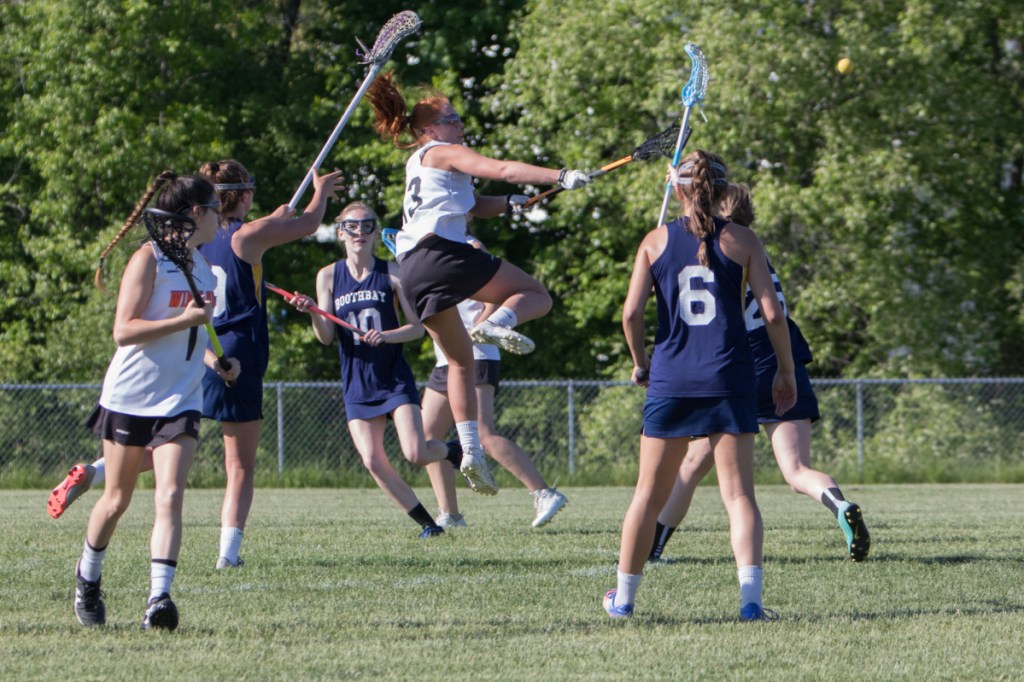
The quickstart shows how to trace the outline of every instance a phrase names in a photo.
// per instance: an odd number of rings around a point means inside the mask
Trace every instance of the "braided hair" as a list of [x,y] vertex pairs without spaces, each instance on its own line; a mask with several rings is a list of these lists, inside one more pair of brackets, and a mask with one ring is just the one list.
[[158,194],[156,208],[173,213],[181,213],[198,204],[211,203],[216,197],[216,193],[211,183],[205,178],[197,175],[179,176],[173,171],[165,170],[154,179],[136,205],[123,225],[100,254],[98,267],[94,274],[94,284],[99,290],[106,291],[103,281],[106,258],[112,250],[132,227],[138,223],[144,211],[154,196]]
[[714,209],[728,185],[727,177],[728,171],[721,159],[715,155],[703,150],[696,150],[685,157],[679,167],[676,182],[676,191],[688,203],[688,214],[687,229],[699,239],[701,243],[698,253],[699,262],[705,267],[709,267],[708,246],[712,239],[715,231],[713,216]]

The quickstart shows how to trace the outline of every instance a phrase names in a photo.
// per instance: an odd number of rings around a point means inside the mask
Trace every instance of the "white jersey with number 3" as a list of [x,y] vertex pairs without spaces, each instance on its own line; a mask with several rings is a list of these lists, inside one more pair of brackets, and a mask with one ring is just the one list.
[[406,184],[403,205],[403,228],[397,233],[396,248],[399,256],[409,251],[424,237],[432,233],[449,240],[463,243],[466,239],[466,225],[468,212],[475,206],[476,198],[471,175],[457,171],[447,171],[424,166],[422,162],[424,152],[436,146],[451,144],[445,142],[431,141],[415,151],[406,164]]

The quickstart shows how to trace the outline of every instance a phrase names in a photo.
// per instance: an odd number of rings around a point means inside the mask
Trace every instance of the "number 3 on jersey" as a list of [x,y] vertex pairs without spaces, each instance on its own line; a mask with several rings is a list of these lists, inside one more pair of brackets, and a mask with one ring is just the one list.
[[421,185],[421,179],[415,176],[409,183],[406,189],[406,195],[404,203],[405,215],[406,221],[410,221],[418,208],[422,205],[423,201],[419,193]]
[[[697,265],[683,267],[677,278],[679,288],[678,303],[680,317],[690,326],[701,326],[710,324],[716,314],[716,303],[713,293],[706,288],[707,283],[714,282],[714,273],[709,268]],[[693,288],[696,283],[704,284],[701,288]]]

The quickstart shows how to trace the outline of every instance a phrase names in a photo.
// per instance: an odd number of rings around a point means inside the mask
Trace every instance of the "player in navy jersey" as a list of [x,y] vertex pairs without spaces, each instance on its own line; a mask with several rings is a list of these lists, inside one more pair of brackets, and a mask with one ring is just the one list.
[[[759,239],[747,228],[712,217],[712,212],[727,184],[727,170],[719,158],[700,150],[687,155],[677,170],[670,169],[676,196],[682,203],[683,217],[648,233],[638,250],[623,311],[623,328],[634,364],[631,380],[648,388],[644,409],[637,486],[623,523],[616,588],[605,593],[604,608],[610,617],[631,617],[643,569],[653,540],[657,515],[667,501],[690,439],[710,437],[718,473],[722,499],[728,513],[732,548],[736,559],[740,589],[740,620],[765,620],[771,613],[762,607],[762,561],[763,527],[753,489],[753,437],[758,429],[753,360],[746,339],[742,299],[745,268],[779,364],[773,382],[773,397],[778,415],[788,411],[798,398],[788,330]],[[652,358],[645,350],[644,308],[653,288],[659,317]]]
[[[442,442],[425,438],[415,379],[402,354],[402,343],[423,337],[424,329],[402,292],[397,263],[375,258],[379,222],[376,214],[366,204],[355,202],[345,207],[336,219],[338,239],[344,244],[346,257],[318,271],[316,281],[317,305],[364,332],[360,336],[316,314],[311,315],[314,334],[321,343],[328,346],[337,338],[346,415],[351,436],[365,466],[382,490],[422,528],[420,536],[425,538],[443,534],[444,530],[434,522],[411,488],[391,466],[384,448],[384,434],[387,416],[392,417],[404,456],[412,464],[422,466],[448,459],[457,467],[462,454],[457,448],[450,452]],[[313,300],[297,293],[291,301],[300,311],[308,312]],[[401,324],[397,310],[399,304],[407,322]]]
[[[192,297],[189,283],[177,265],[164,254],[156,242],[148,242],[134,252],[121,278],[113,329],[117,349],[105,375],[100,402],[87,423],[101,439],[108,473],[106,486],[90,515],[82,554],[76,566],[75,614],[81,624],[92,627],[106,623],[106,609],[100,589],[103,559],[118,523],[131,502],[142,460],[149,451],[153,460],[155,517],[150,544],[151,587],[142,627],[174,630],[179,623],[178,609],[169,596],[181,545],[183,499],[187,476],[198,442],[204,365],[223,382],[238,377],[238,362],[232,358],[227,373],[218,366],[216,356],[207,347],[206,325],[212,317],[212,306],[198,307]],[[157,177],[122,228],[102,254],[96,282],[102,288],[102,260],[139,219],[152,197],[158,192],[156,207],[168,213],[171,226],[191,252],[194,283],[205,300],[212,302],[215,279],[207,262],[195,249],[213,238],[217,231],[220,203],[210,182],[199,176],[179,177],[168,170]]]
[[[778,364],[751,290],[747,289],[745,316],[747,335],[755,365],[758,400],[758,420],[765,430],[784,478],[794,491],[819,500],[831,511],[844,535],[849,556],[855,561],[862,561],[869,552],[870,537],[859,506],[845,499],[838,485],[831,476],[810,467],[811,423],[820,417],[816,397],[811,386],[806,366],[813,358],[809,347],[798,327],[789,316],[781,285],[773,267],[768,264],[789,328],[798,388],[798,401],[793,408],[780,417],[775,412],[771,397],[771,383]],[[659,515],[649,560],[660,559],[666,543],[685,516],[697,486],[714,464],[709,440],[702,439],[691,441],[669,500]],[[726,220],[749,227],[755,218],[749,190],[746,186],[733,184],[728,187],[718,207],[718,213]]]
[[269,360],[269,349],[263,269],[263,257],[269,249],[310,236],[320,227],[329,201],[340,186],[341,171],[313,176],[314,194],[304,213],[295,217],[288,205],[281,205],[269,216],[245,221],[254,204],[255,180],[239,161],[227,160],[204,164],[200,171],[213,180],[223,206],[224,229],[214,241],[202,248],[218,279],[218,303],[214,318],[214,327],[227,354],[234,354],[241,361],[241,374],[233,386],[227,386],[209,371],[204,379],[204,416],[220,421],[222,427],[227,481],[221,512],[221,535],[216,568],[237,568],[242,563],[239,554],[245,524],[253,501],[256,459],[262,424],[263,379]]
[[[465,241],[468,216],[488,218],[512,212],[527,200],[523,195],[487,196],[476,193],[472,180],[476,177],[518,184],[558,184],[570,191],[587,185],[591,180],[584,171],[547,168],[482,156],[463,144],[462,120],[446,96],[436,92],[423,98],[407,113],[406,101],[389,72],[375,79],[367,92],[375,110],[375,131],[400,148],[416,148],[407,162],[403,208],[404,225],[396,240],[404,290],[431,337],[449,359],[448,395],[463,453],[461,469],[475,492],[494,495],[498,490],[480,442],[474,376],[473,343],[492,343],[511,353],[524,354],[534,350],[534,342],[513,329],[515,325],[547,315],[553,303],[543,284],[514,265],[471,247]],[[495,312],[467,332],[455,306],[469,298],[499,306]],[[399,137],[408,134],[412,142],[400,144]]]

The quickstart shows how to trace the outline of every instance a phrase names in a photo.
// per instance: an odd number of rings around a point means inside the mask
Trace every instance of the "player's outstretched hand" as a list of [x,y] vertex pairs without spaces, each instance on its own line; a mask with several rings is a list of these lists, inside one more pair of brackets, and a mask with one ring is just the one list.
[[587,186],[591,181],[591,177],[585,171],[579,170],[574,170],[562,169],[559,174],[558,183],[564,190],[575,190]]

